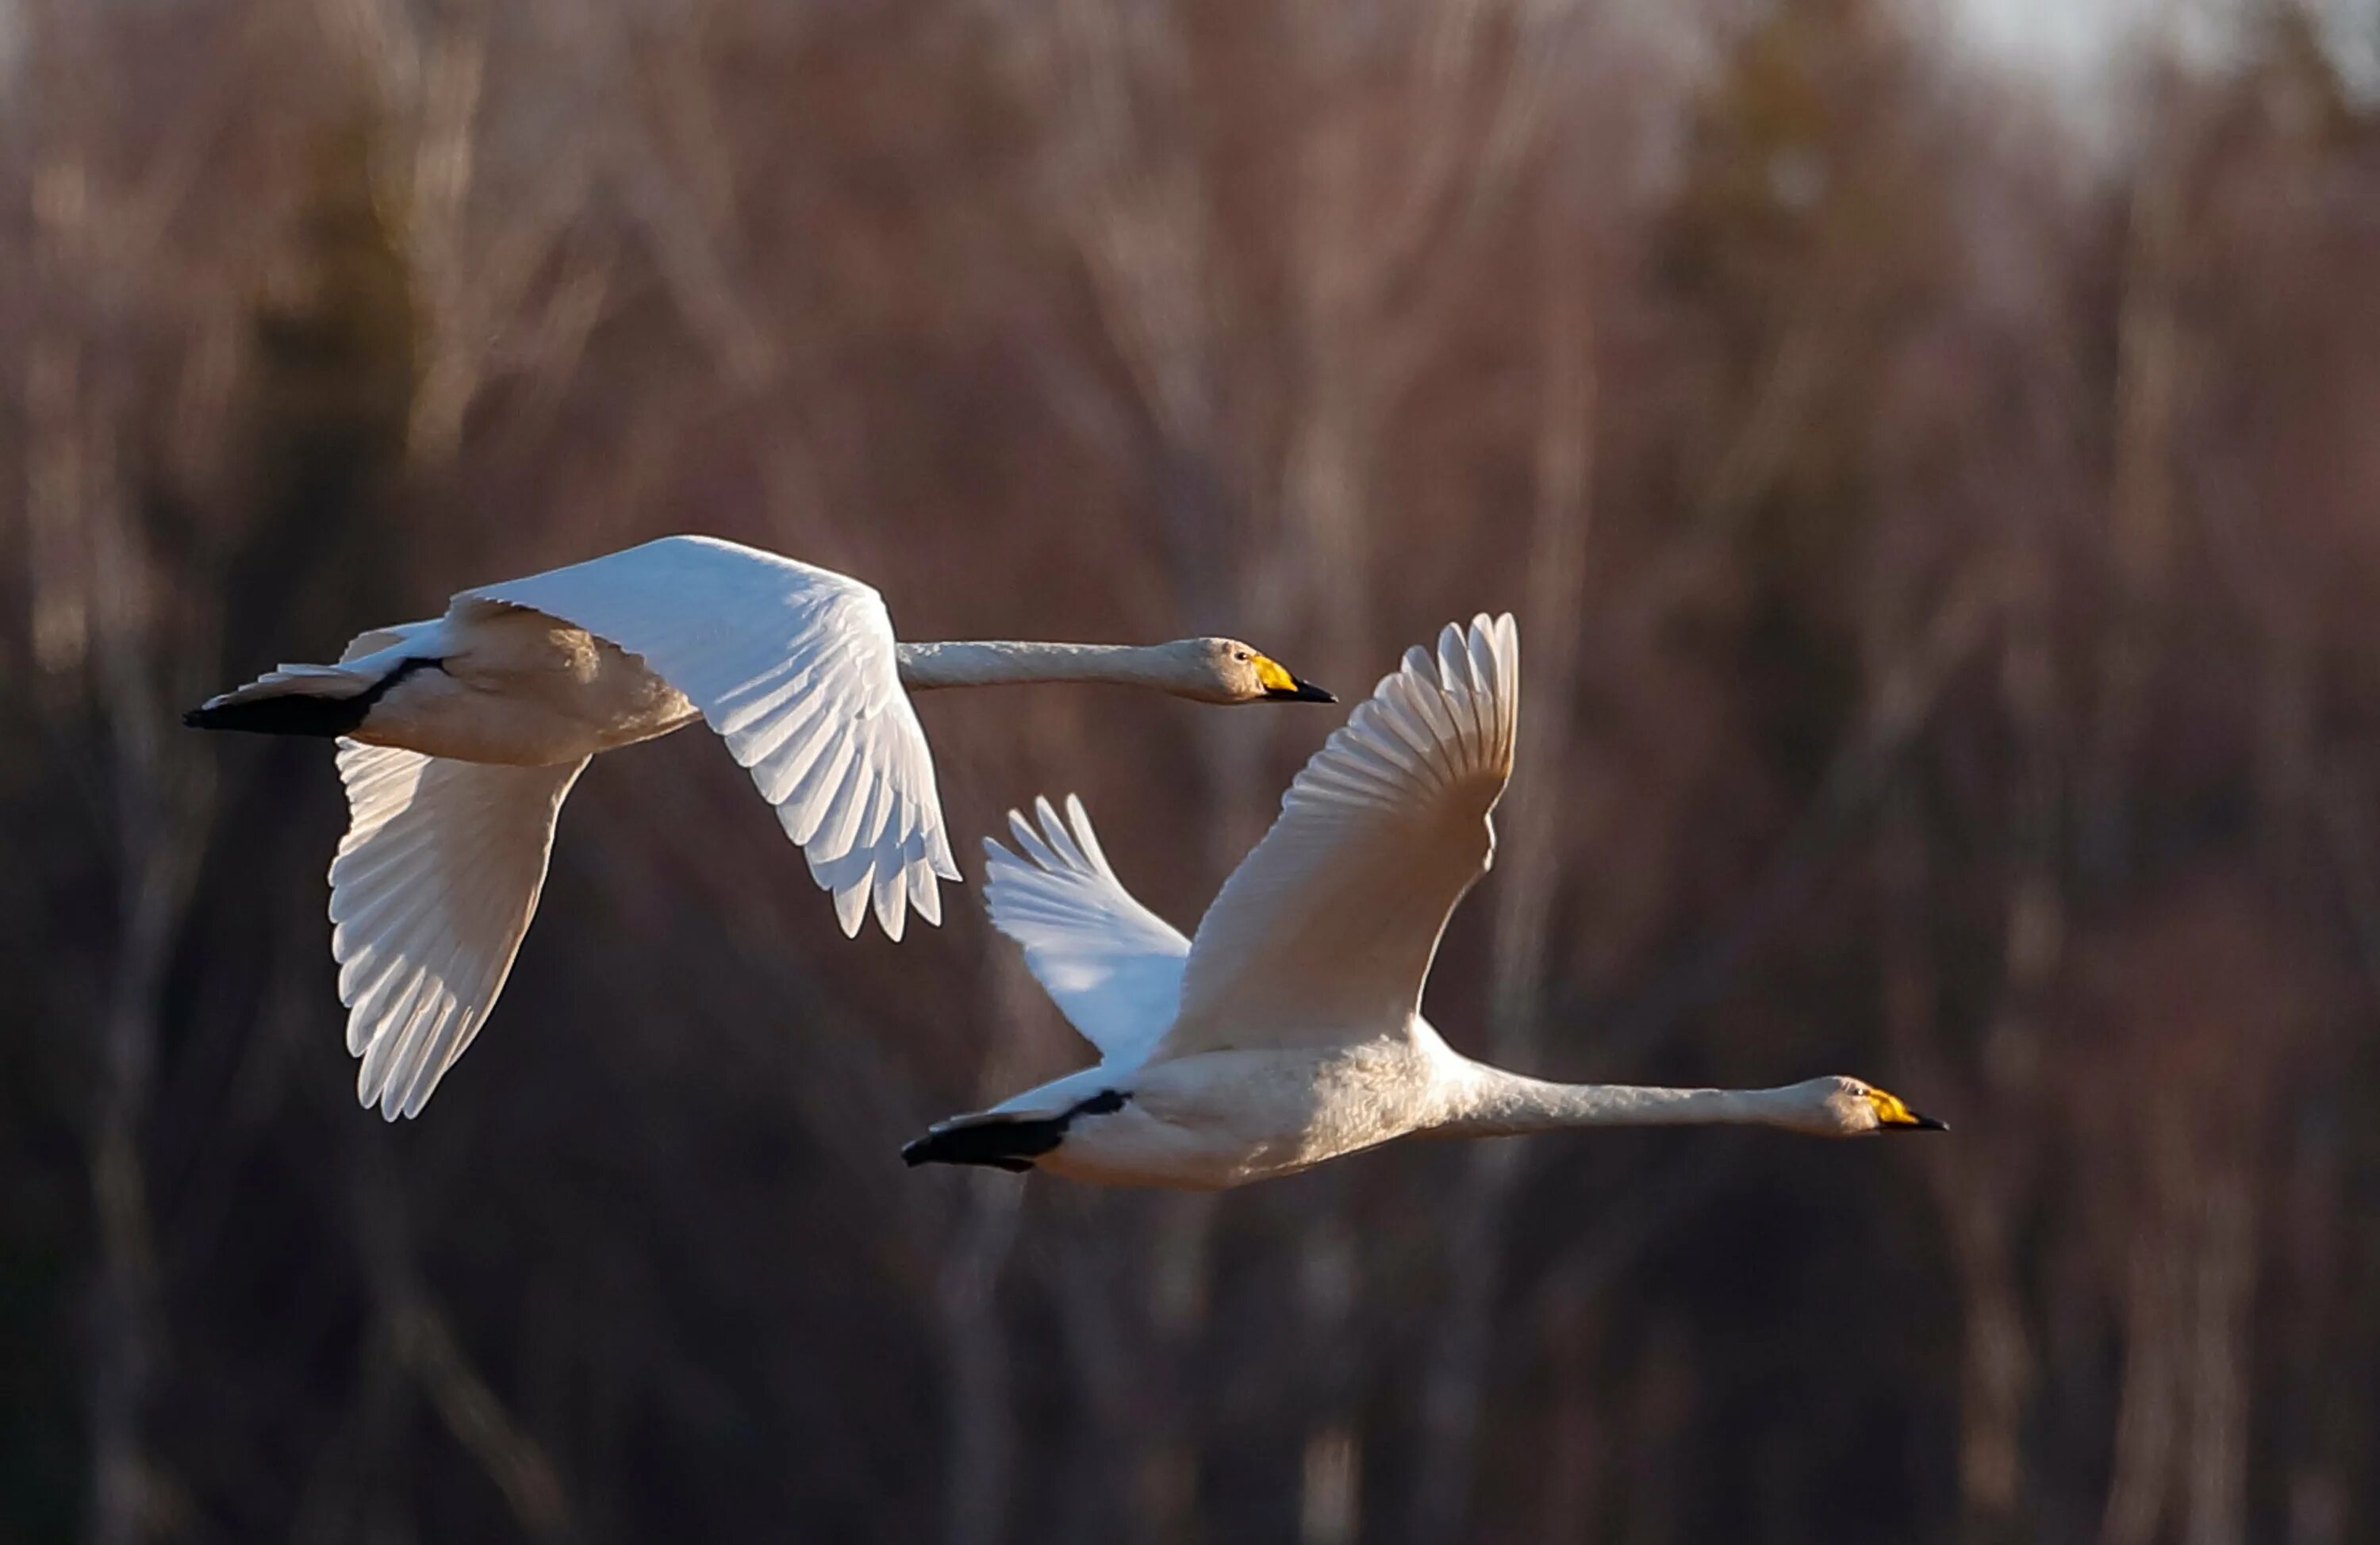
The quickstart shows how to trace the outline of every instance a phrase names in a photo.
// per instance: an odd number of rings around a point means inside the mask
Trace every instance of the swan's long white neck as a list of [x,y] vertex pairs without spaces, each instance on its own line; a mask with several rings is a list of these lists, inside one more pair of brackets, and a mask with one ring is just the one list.
[[1436,1131],[1450,1136],[1505,1136],[1577,1127],[1728,1125],[1803,1126],[1809,1116],[1805,1100],[1793,1089],[1736,1089],[1564,1084],[1543,1081],[1475,1064]]
[[1178,684],[1182,674],[1178,662],[1162,647],[994,640],[987,641],[899,643],[896,648],[900,681],[910,689],[1051,682],[1082,682],[1168,687]]

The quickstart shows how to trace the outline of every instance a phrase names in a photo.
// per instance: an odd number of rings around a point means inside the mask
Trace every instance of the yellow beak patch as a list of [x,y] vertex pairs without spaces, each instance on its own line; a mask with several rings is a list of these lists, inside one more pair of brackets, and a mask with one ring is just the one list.
[[1297,683],[1289,672],[1270,658],[1258,654],[1254,661],[1261,687],[1269,691],[1292,692],[1297,689]]
[[1900,1098],[1880,1089],[1870,1089],[1867,1092],[1867,1098],[1876,1110],[1879,1125],[1885,1126],[1919,1126],[1922,1121]]

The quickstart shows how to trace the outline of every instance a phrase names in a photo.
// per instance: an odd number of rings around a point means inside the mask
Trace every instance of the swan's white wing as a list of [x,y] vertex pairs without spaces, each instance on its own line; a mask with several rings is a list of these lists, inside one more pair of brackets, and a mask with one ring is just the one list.
[[911,905],[930,923],[941,920],[937,878],[956,880],[924,734],[900,682],[890,615],[876,590],[846,577],[719,539],[678,535],[540,575],[480,588],[456,598],[532,608],[569,622],[636,655],[695,704],[771,804],[788,835],[804,848],[815,881],[832,894],[844,931],[856,934],[871,901],[886,934],[898,941]]
[[425,619],[367,631],[355,637],[346,647],[339,658],[338,663],[344,665],[381,651],[436,627],[440,619]]
[[1068,1019],[1110,1064],[1134,1063],[1174,1018],[1190,941],[1132,897],[1110,867],[1080,801],[1069,795],[1064,823],[1046,797],[1036,799],[1038,829],[1019,811],[1010,811],[1010,827],[1024,858],[987,837],[986,903],[995,927],[1023,947],[1028,967]]
[[1443,630],[1436,659],[1417,646],[1307,763],[1283,797],[1281,815],[1231,877],[1201,921],[1186,965],[1179,1016],[1150,1061],[1224,1049],[1342,1043],[1405,1033],[1448,916],[1493,858],[1492,811],[1512,769],[1518,692],[1518,633],[1510,614]]
[[361,1059],[358,1098],[390,1119],[418,1114],[446,1071],[466,1049],[496,1000],[538,905],[559,806],[586,762],[523,768],[468,762],[341,739],[337,760],[350,805],[351,823],[330,870],[334,955],[340,965],[339,997],[349,1008],[347,1049]]

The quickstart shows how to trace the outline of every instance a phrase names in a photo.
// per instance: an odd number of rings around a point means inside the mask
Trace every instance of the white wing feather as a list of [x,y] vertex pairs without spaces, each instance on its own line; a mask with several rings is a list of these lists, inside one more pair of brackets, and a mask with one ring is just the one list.
[[338,664],[345,665],[377,653],[437,627],[441,619],[432,618],[369,630],[355,637],[346,647],[339,658]]
[[1066,797],[1064,823],[1045,797],[1035,801],[1039,829],[1015,809],[1008,817],[1020,855],[987,837],[986,904],[994,926],[1023,947],[1028,968],[1070,1021],[1100,1052],[1104,1064],[1135,1064],[1174,1017],[1190,941],[1133,897],[1111,868],[1079,799]]
[[1518,695],[1518,633],[1510,614],[1443,630],[1436,659],[1417,646],[1305,765],[1283,797],[1281,814],[1225,884],[1200,923],[1184,970],[1179,1016],[1148,1059],[1154,1061],[1225,1049],[1343,1043],[1405,1034],[1450,913],[1493,860],[1492,810],[1511,773]]
[[499,995],[542,890],[558,808],[586,762],[520,768],[463,761],[341,739],[336,759],[350,803],[351,823],[330,870],[334,955],[340,967],[339,997],[349,1008],[347,1049],[360,1059],[358,1100],[391,1119],[418,1114],[446,1071],[465,1051]]
[[878,591],[847,577],[719,539],[676,535],[549,573],[472,590],[455,598],[528,607],[563,619],[632,653],[694,703],[774,808],[785,833],[805,850],[814,880],[832,894],[844,933],[856,934],[871,901],[880,926],[897,941],[912,906],[930,923],[941,920],[937,879],[956,880],[925,736],[901,683],[891,618]]

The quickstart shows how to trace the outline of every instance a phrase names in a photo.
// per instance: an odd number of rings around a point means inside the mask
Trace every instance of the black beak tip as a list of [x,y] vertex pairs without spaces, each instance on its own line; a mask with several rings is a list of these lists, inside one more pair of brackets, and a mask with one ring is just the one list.
[[1913,1130],[1946,1132],[1949,1130],[1947,1123],[1933,1117],[1912,1113],[1914,1118]]
[[1293,678],[1294,689],[1289,696],[1292,700],[1325,703],[1334,703],[1338,700],[1334,694],[1324,688],[1299,678]]

